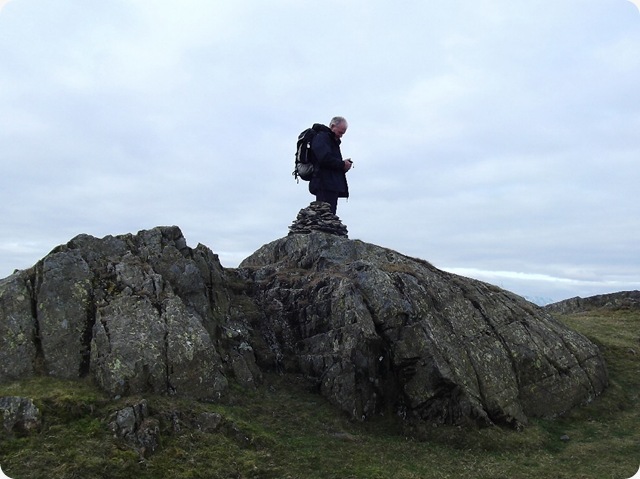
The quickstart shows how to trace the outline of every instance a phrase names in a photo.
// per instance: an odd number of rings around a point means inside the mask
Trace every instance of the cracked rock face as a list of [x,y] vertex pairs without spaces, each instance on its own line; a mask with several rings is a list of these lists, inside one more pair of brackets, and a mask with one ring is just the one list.
[[178,227],[161,227],[136,234],[99,239],[83,234],[53,251],[31,269],[18,272],[0,282],[0,380],[18,379],[26,375],[43,374],[65,378],[92,376],[99,386],[114,396],[147,392],[178,394],[203,399],[217,400],[224,394],[233,371],[241,367],[243,381],[252,385],[259,381],[260,375],[242,328],[232,338],[220,335],[220,327],[230,323],[235,315],[226,285],[226,275],[216,256],[207,247],[188,248]]
[[584,337],[562,325],[541,309],[520,297],[489,284],[443,272],[429,264],[374,245],[318,233],[286,237],[264,246],[241,264],[240,268],[253,280],[256,300],[267,313],[266,322],[255,326],[272,339],[268,348],[255,351],[285,370],[300,371],[316,379],[323,394],[355,418],[364,418],[382,412],[391,411],[409,419],[439,423],[460,423],[503,424],[519,427],[531,416],[553,416],[596,397],[607,385],[606,367],[598,348]]
[[558,415],[597,396],[607,385],[607,371],[597,346],[524,299],[492,285],[440,271],[429,263],[341,235],[314,230],[288,236],[263,246],[235,269],[223,269],[216,255],[202,245],[190,249],[178,227],[160,227],[134,234],[98,239],[84,234],[55,249],[33,267],[0,280],[0,382],[37,374],[68,378],[91,376],[100,387],[115,396],[155,392],[212,400],[223,397],[231,380],[253,388],[266,370],[301,374],[316,382],[319,392],[355,419],[391,413],[410,421],[431,423],[524,425],[529,417]]

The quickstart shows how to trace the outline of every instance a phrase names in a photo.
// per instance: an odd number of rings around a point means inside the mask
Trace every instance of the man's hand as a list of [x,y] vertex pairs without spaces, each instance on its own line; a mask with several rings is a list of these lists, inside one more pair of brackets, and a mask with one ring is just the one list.
[[353,165],[353,163],[350,158],[344,160],[344,171],[346,172],[350,170]]

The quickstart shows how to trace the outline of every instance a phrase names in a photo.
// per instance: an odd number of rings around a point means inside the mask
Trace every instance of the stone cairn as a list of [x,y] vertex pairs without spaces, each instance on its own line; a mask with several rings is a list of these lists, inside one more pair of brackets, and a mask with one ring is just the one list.
[[339,236],[348,237],[347,232],[347,228],[342,223],[338,216],[332,213],[330,205],[324,202],[314,201],[307,207],[302,209],[298,214],[296,219],[289,228],[289,235],[298,234],[307,234],[313,231],[321,231]]

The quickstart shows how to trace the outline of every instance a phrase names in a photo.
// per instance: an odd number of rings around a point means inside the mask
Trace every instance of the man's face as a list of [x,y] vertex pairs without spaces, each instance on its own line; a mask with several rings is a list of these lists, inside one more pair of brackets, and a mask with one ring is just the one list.
[[346,133],[348,126],[346,122],[345,122],[340,123],[340,124],[332,126],[331,130],[333,131],[337,138],[342,138],[342,136]]

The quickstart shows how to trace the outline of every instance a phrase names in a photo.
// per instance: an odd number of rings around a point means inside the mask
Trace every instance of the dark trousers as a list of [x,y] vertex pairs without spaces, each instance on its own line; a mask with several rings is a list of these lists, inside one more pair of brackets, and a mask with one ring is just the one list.
[[319,191],[316,195],[316,201],[325,202],[330,204],[332,213],[336,215],[337,208],[338,196],[338,192],[330,191]]

